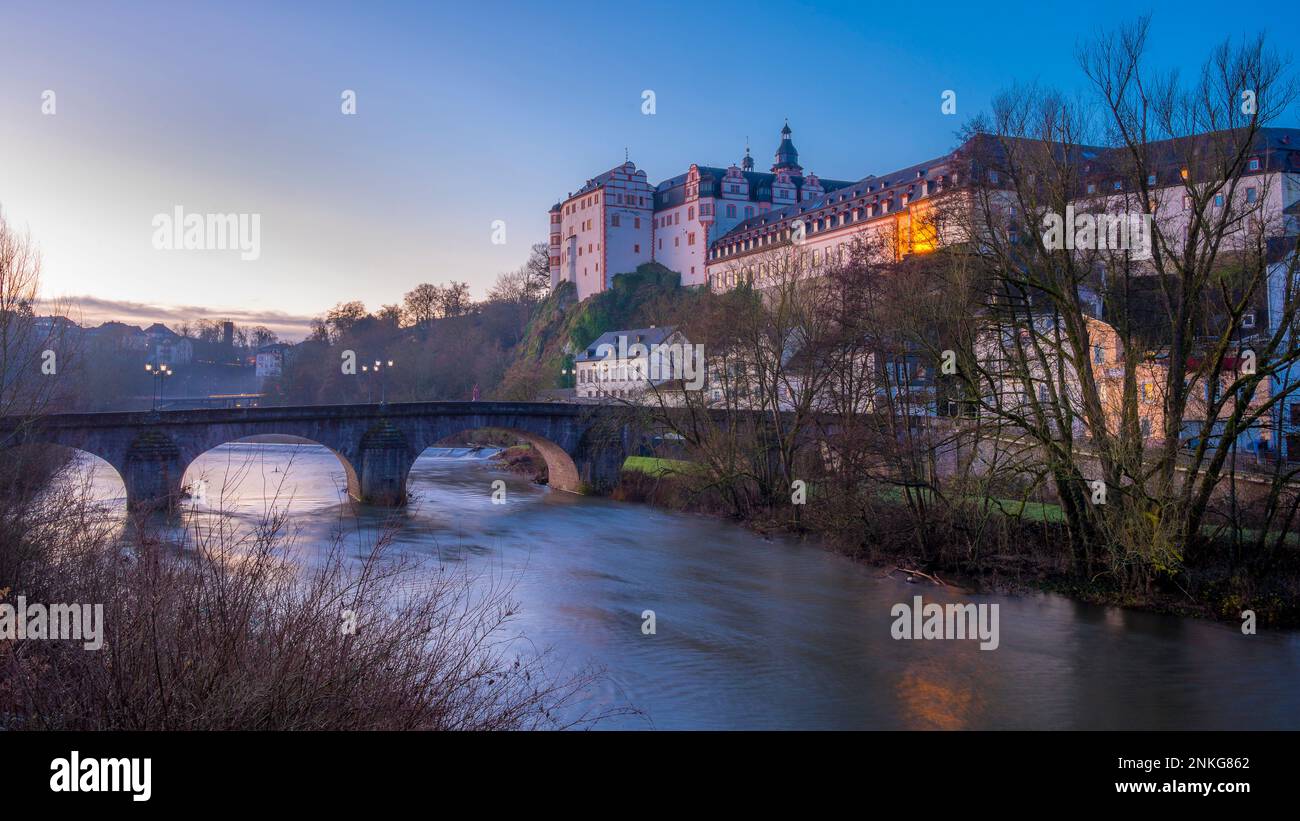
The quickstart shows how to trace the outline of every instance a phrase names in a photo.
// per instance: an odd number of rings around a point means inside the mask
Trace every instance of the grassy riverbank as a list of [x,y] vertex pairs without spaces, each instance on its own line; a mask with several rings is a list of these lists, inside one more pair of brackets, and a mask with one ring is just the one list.
[[[1085,570],[1070,558],[1068,535],[1061,506],[1048,502],[999,498],[930,499],[895,488],[878,493],[850,510],[828,510],[814,488],[796,520],[790,509],[760,511],[739,520],[756,531],[797,536],[877,567],[918,571],[962,587],[1009,592],[1037,590],[1062,594],[1082,601],[1240,623],[1246,610],[1254,611],[1259,627],[1300,627],[1300,542],[1289,540],[1286,548],[1244,551],[1221,531],[1197,551],[1184,556],[1178,569],[1136,592],[1109,573]],[[686,478],[700,469],[691,463],[633,456],[627,462],[613,497],[678,510],[731,515],[715,492],[697,490]],[[1248,541],[1251,532],[1242,529],[1237,536]]]

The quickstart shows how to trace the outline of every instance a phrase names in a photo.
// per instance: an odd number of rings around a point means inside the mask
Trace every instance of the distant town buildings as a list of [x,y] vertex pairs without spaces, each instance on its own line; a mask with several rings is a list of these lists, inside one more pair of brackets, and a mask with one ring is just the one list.
[[274,343],[258,348],[255,359],[256,374],[258,378],[277,377],[282,375],[286,357],[293,347],[284,343]]
[[[262,395],[264,380],[282,376],[284,365],[291,357],[294,345],[277,343],[250,349],[232,322],[207,327],[201,338],[191,330],[186,336],[159,322],[144,328],[112,320],[88,329],[63,316],[44,316],[34,318],[35,338],[59,351],[59,363],[75,362],[87,370],[81,372],[94,384],[89,393],[91,407],[113,408],[152,401],[148,394],[135,395],[142,383],[132,378],[147,366],[154,369],[166,366],[173,375],[165,386],[167,407],[255,406]],[[106,386],[119,386],[109,391]]]
[[177,334],[161,323],[156,323],[144,330],[150,341],[152,352],[150,358],[155,364],[166,365],[173,367],[190,364],[194,355],[194,348],[193,341]]

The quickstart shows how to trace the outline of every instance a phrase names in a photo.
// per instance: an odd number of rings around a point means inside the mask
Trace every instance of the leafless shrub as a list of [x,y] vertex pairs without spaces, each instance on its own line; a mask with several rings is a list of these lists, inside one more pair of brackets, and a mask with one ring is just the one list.
[[[359,555],[337,538],[319,561],[304,562],[282,509],[272,509],[256,528],[240,536],[223,527],[196,531],[191,545],[170,545],[137,521],[123,533],[95,513],[95,507],[66,484],[49,501],[49,513],[29,517],[19,542],[29,546],[21,587],[9,584],[8,601],[23,592],[30,601],[104,604],[104,648],[92,652],[73,641],[0,641],[0,728],[127,730],[290,729],[522,729],[583,727],[610,713],[582,709],[583,695],[599,676],[589,670],[559,678],[547,671],[545,657],[511,627],[517,608],[507,584],[388,555],[392,533],[381,533]],[[7,533],[0,557],[14,551],[13,533]]]

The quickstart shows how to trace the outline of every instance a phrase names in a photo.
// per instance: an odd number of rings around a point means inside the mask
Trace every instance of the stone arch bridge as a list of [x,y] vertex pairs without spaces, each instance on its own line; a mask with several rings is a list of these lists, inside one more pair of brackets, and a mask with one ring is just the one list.
[[86,451],[108,462],[122,476],[130,508],[170,507],[180,498],[185,470],[198,456],[220,445],[260,435],[278,434],[320,444],[333,452],[343,465],[352,498],[372,504],[393,506],[405,503],[407,476],[416,458],[427,448],[456,433],[486,428],[507,429],[535,446],[548,464],[551,487],[570,492],[613,486],[630,451],[632,435],[616,411],[599,406],[550,403],[469,402],[426,402],[416,403],[191,410],[146,412],[52,414],[21,424],[0,418],[0,442],[6,445],[53,444]]

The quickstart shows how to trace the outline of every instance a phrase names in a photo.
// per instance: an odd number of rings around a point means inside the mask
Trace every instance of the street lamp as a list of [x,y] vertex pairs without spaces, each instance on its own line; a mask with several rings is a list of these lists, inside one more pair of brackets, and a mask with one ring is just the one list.
[[154,390],[151,396],[153,410],[158,410],[163,394],[163,380],[175,374],[167,363],[161,364],[145,363],[145,370],[153,376],[154,382]]
[[[386,381],[384,377],[384,370],[394,367],[394,361],[390,359],[385,361],[376,360],[373,364],[373,372],[380,376],[381,394],[381,404],[386,404]],[[363,366],[363,370],[366,370],[366,366]]]

